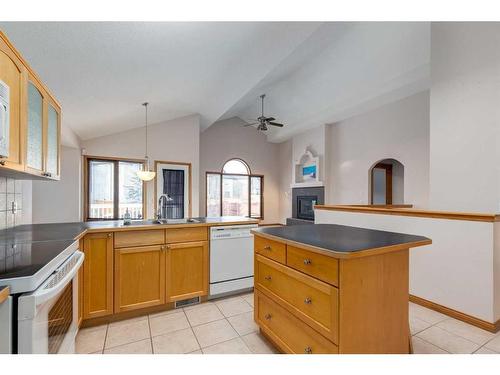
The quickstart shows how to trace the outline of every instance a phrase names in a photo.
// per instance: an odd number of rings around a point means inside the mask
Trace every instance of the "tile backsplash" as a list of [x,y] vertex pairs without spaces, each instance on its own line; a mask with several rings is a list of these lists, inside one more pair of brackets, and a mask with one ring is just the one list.
[[0,229],[10,228],[24,223],[22,212],[23,198],[23,181],[0,176]]

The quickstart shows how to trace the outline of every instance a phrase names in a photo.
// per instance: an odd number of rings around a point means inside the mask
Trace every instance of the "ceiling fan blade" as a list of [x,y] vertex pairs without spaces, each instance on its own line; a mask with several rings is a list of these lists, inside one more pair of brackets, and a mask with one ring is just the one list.
[[268,124],[274,126],[279,127],[283,127],[284,125],[280,123],[272,122],[268,122]]
[[263,120],[270,122],[268,121],[273,121],[276,119],[273,117],[268,117]]
[[243,127],[253,126],[258,124],[261,122],[251,122],[253,123],[248,123],[242,126],[245,126]]

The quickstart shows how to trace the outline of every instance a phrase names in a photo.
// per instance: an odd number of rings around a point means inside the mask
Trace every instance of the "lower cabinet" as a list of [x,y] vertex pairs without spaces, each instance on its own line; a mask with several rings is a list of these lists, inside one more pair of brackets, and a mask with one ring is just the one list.
[[199,241],[197,242],[176,243],[167,245],[167,268],[166,272],[167,302],[172,302],[189,298],[206,295],[208,294],[209,266],[209,260],[208,241]]
[[115,305],[114,312],[116,313],[164,304],[166,299],[165,294],[165,249],[166,245],[155,245],[153,246],[146,246],[115,249],[114,256],[114,267]]
[[113,313],[113,233],[94,233],[85,235],[84,242],[84,251],[85,257],[83,275],[83,319],[87,319],[109,315]]

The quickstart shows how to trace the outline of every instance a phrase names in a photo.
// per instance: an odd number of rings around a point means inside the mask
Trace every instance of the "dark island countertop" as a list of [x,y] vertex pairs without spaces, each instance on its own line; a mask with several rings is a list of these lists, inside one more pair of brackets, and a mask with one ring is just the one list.
[[409,248],[431,244],[433,242],[429,238],[422,236],[368,229],[356,227],[332,224],[315,224],[313,225],[299,225],[275,227],[266,227],[255,229],[252,232],[257,235],[286,243],[290,245],[302,246],[314,250],[336,257],[342,258],[371,255],[376,252],[381,253],[400,250]]

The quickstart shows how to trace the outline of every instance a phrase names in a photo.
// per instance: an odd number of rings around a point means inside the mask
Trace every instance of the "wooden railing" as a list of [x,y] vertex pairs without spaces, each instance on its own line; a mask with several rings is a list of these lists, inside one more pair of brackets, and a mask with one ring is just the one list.
[[[371,214],[377,214],[403,216],[421,217],[430,218],[471,221],[491,222],[500,221],[500,215],[489,213],[474,213],[460,212],[438,211],[414,209],[410,207],[395,207],[399,205],[388,206],[366,205],[316,205],[315,210],[325,210],[336,211],[353,212]],[[401,205],[404,206],[412,206],[410,205]]]

